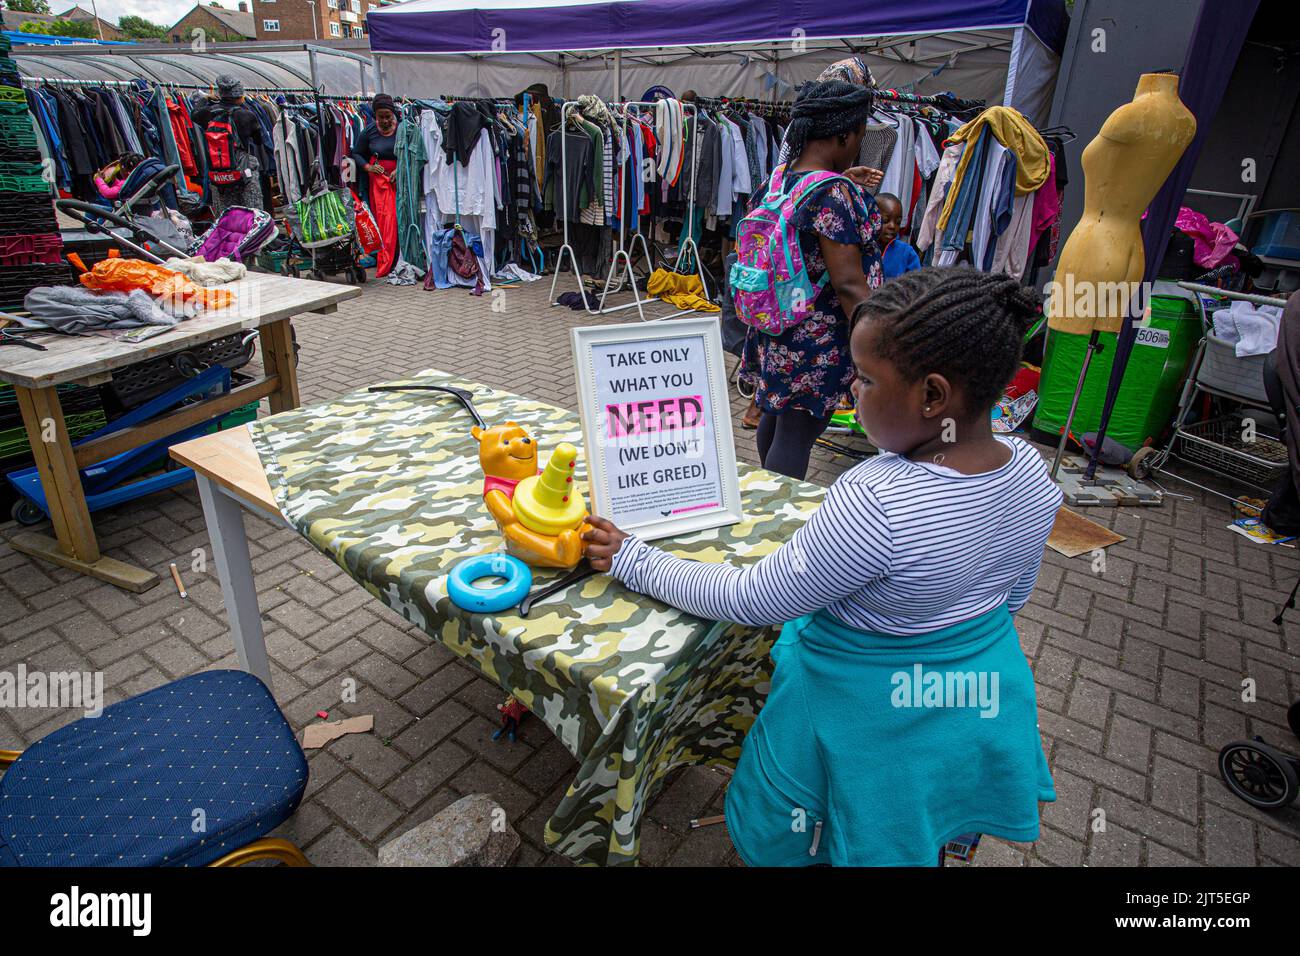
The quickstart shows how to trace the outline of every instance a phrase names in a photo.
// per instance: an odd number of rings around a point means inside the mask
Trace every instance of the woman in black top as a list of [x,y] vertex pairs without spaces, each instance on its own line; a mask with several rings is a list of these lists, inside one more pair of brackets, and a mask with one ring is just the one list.
[[260,154],[264,150],[269,150],[269,145],[265,143],[261,125],[252,111],[243,106],[244,94],[242,83],[228,73],[217,77],[216,84],[219,95],[218,102],[210,102],[191,112],[191,120],[204,131],[213,120],[229,116],[247,158],[241,161],[245,174],[239,181],[228,185],[212,184],[211,204],[214,221],[231,205],[263,210],[265,206],[262,190]]
[[384,277],[391,271],[396,259],[398,247],[398,236],[393,179],[396,168],[395,144],[398,119],[394,101],[388,94],[378,93],[372,100],[375,120],[364,128],[355,143],[351,157],[356,167],[359,190],[363,196],[368,196],[369,205],[380,232],[381,244],[377,259],[376,277]]

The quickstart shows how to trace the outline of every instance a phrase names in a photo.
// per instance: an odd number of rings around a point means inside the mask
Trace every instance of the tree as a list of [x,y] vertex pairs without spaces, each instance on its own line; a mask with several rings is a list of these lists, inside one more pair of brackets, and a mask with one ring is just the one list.
[[51,22],[28,21],[19,26],[19,32],[44,35],[91,39],[97,38],[97,32],[96,25],[90,21],[75,21],[63,19],[57,19]]
[[50,9],[47,0],[6,0],[5,4],[5,8],[16,12],[21,12],[43,14],[50,14]]
[[167,27],[152,22],[143,17],[134,15],[123,15],[118,22],[118,27],[127,39],[166,39],[168,35]]

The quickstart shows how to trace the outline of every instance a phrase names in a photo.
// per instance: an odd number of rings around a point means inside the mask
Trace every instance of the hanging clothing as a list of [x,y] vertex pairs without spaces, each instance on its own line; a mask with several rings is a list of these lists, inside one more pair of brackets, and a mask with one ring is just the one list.
[[[590,202],[594,184],[595,148],[592,139],[585,133],[565,130],[552,133],[548,138],[546,148],[546,167],[543,190],[546,207],[555,209],[557,217],[572,222],[579,221],[581,212]],[[561,145],[561,135],[565,139]]]
[[946,222],[941,211],[938,226],[945,228],[942,249],[956,253],[964,248],[972,224],[983,177],[990,142],[994,140],[994,136],[978,134],[959,161],[956,175],[960,173],[962,164],[966,163],[969,167],[963,177],[955,179],[945,201],[945,208],[951,210],[951,217]]
[[938,220],[947,192],[951,186],[956,167],[966,147],[965,143],[957,143],[946,148],[942,156],[915,241],[916,248],[921,251],[928,249],[935,240]]
[[[1016,110],[1006,107],[996,106],[985,110],[977,117],[953,133],[951,139],[956,142],[965,142],[982,138],[981,133],[988,132],[1002,145],[1016,153],[1017,163],[1016,195],[1023,195],[1037,190],[1046,180],[1050,172],[1049,151],[1043,138],[1028,120]],[[960,185],[966,174],[973,154],[968,150],[959,162],[953,177],[960,196]],[[939,225],[947,230],[956,197],[951,191],[939,218]]]
[[470,163],[480,138],[480,134],[491,127],[492,117],[484,111],[484,107],[473,101],[459,101],[453,104],[446,122],[443,147],[449,162],[453,160],[467,167]]
[[1058,191],[1056,173],[1057,163],[1056,154],[1050,157],[1051,173],[1044,183],[1034,194],[1032,222],[1029,241],[1031,248],[1037,246],[1040,237],[1055,222],[1059,220],[1061,212],[1061,197]]
[[399,246],[399,237],[396,210],[396,193],[391,177],[395,175],[396,165],[395,160],[372,157],[371,162],[379,165],[384,170],[384,174],[371,176],[371,198],[370,207],[380,232],[381,244],[376,265],[376,278],[382,278],[388,275],[396,262]]
[[397,127],[394,150],[396,155],[395,214],[401,258],[415,269],[421,278],[427,267],[424,239],[419,220],[420,202],[423,191],[423,175],[426,158],[419,123],[403,120]]
[[1029,235],[1032,227],[1034,194],[1016,195],[1012,205],[1012,214],[1010,222],[1004,233],[999,237],[990,271],[1004,272],[1016,279],[1024,278],[1029,254]]
[[[997,237],[1006,227],[1010,219],[1015,170],[1015,154],[994,140],[989,143],[982,179],[980,194],[976,198],[976,208],[972,230],[972,243],[971,262],[977,269],[986,270],[986,260],[991,264],[994,243]],[[997,228],[995,205],[1004,206],[1005,216],[1001,220],[1001,228]]]

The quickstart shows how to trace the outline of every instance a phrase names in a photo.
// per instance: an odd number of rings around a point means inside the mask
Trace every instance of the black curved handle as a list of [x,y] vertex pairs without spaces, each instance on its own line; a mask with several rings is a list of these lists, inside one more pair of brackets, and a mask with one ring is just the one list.
[[570,572],[561,578],[541,588],[536,589],[525,596],[518,607],[518,616],[527,617],[533,605],[581,581],[598,573],[584,557]]
[[120,206],[130,207],[139,202],[151,198],[179,172],[181,168],[177,163],[165,167],[147,180],[129,198],[120,202]]
[[107,220],[118,226],[133,230],[133,222],[120,214],[103,206],[77,199],[57,199],[55,203],[56,208],[86,224],[89,231],[93,233],[104,230],[102,223],[93,221],[91,217]]

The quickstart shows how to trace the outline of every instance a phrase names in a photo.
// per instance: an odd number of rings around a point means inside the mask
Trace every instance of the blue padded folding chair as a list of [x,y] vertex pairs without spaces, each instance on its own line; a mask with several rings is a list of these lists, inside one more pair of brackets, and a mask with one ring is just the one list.
[[51,734],[22,752],[0,751],[0,768],[9,765],[0,778],[0,866],[235,866],[261,859],[274,859],[291,866],[308,866],[308,861],[293,843],[264,836],[291,816],[303,796],[309,775],[305,756],[269,690],[257,677],[243,671],[219,670],[193,675],[105,708],[98,718],[85,717]]

